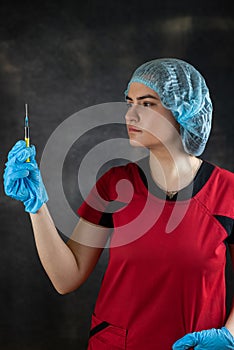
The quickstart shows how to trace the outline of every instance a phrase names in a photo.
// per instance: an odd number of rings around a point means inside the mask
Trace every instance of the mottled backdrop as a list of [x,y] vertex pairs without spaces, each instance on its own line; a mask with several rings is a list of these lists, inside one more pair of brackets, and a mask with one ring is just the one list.
[[[54,1],[41,1],[39,6],[35,1],[1,1],[0,28],[0,62],[1,140],[1,176],[8,151],[17,140],[23,137],[24,103],[29,103],[32,141],[37,147],[38,161],[49,137],[56,127],[70,115],[84,108],[97,104],[115,101],[123,101],[123,91],[132,72],[138,65],[153,58],[170,56],[185,59],[199,69],[207,81],[214,104],[214,119],[212,135],[203,157],[234,172],[233,157],[234,146],[233,89],[234,71],[233,67],[234,27],[234,14],[231,10],[230,2],[209,0],[192,2],[171,0],[138,2],[133,0],[112,2],[104,0],[94,1]],[[104,253],[95,271],[87,283],[77,291],[62,297],[55,291],[42,268],[37,256],[29,219],[20,203],[5,197],[1,181],[0,217],[1,229],[0,271],[1,276],[0,301],[0,349],[41,350],[48,349],[85,349],[88,337],[90,317],[107,259],[107,252]],[[79,204],[75,193],[69,189],[74,180],[70,171],[76,168],[76,154],[75,149],[71,155],[72,163],[66,160],[67,170],[66,187],[73,207]],[[125,135],[125,130],[117,128],[114,132],[105,130],[104,134],[99,130],[83,139],[82,149],[103,139],[103,134],[107,139],[112,135]],[[233,288],[230,266],[227,271],[228,283],[228,305]],[[77,155],[77,163],[79,156],[79,149]]]

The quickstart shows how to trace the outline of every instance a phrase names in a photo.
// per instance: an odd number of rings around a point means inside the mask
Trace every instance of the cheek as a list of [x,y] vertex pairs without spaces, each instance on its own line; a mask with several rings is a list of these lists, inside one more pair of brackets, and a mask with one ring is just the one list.
[[158,144],[162,142],[163,142],[163,136],[156,132],[152,133],[154,132],[151,132],[145,131],[143,136],[144,140],[144,143],[149,145],[152,144]]
[[171,116],[169,110],[168,112],[168,116],[157,113],[156,115],[156,113],[148,118],[144,119],[143,128],[144,126],[144,131],[147,135],[148,137],[152,139],[154,138],[160,140],[165,140],[169,139],[173,137],[178,137],[179,135],[180,126],[179,125],[176,121],[173,116]]
[[163,114],[165,119],[173,126],[175,130],[180,133],[180,125],[176,120],[171,111],[164,109],[164,114]]

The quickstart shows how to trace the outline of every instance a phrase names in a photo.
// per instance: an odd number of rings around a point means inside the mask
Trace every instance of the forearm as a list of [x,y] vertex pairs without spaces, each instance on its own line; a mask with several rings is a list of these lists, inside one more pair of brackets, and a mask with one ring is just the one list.
[[30,214],[36,245],[39,257],[44,268],[47,274],[55,288],[60,294],[64,294],[76,289],[79,285],[79,267],[74,255],[71,250],[61,238],[58,233],[45,203],[38,211],[36,214]]
[[230,332],[234,337],[234,299],[233,299],[231,311],[228,318],[226,323],[225,326]]

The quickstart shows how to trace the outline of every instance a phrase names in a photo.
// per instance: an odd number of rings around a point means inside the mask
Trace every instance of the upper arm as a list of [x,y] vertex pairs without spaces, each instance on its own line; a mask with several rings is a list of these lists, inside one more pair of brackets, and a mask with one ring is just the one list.
[[97,225],[91,223],[81,218],[80,219],[71,236],[67,243],[68,246],[72,251],[76,259],[79,271],[79,285],[83,283],[88,277],[93,270],[105,246],[112,229],[107,228]]

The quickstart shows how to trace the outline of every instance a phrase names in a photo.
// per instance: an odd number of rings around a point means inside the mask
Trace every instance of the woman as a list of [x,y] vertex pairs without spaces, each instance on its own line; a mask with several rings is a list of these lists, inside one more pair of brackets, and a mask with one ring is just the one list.
[[[125,118],[131,145],[149,148],[149,157],[140,162],[112,168],[102,176],[78,211],[80,219],[70,240],[65,244],[59,236],[45,204],[48,199],[35,159],[35,147],[26,148],[23,141],[18,142],[9,153],[4,176],[5,191],[10,196],[22,201],[31,217],[36,244],[41,261],[56,290],[62,294],[69,293],[79,287],[88,277],[97,263],[107,240],[111,235],[109,262],[100,290],[93,315],[88,350],[123,349],[131,350],[208,349],[234,349],[234,309],[226,321],[225,300],[225,241],[229,242],[230,252],[234,258],[234,234],[233,230],[234,214],[234,175],[197,157],[202,154],[210,133],[211,125],[212,105],[204,78],[193,66],[179,59],[159,59],[144,63],[135,71],[128,85],[125,95],[129,108]],[[24,162],[28,157],[32,158],[30,163]]]

